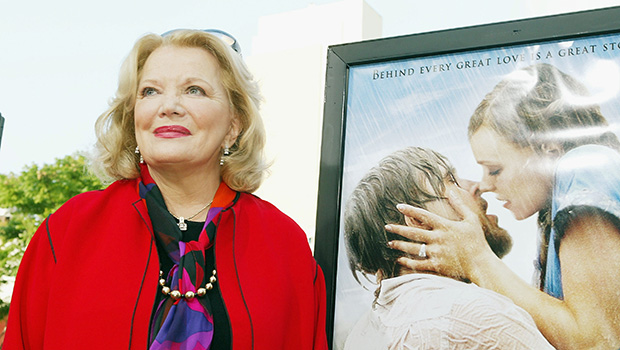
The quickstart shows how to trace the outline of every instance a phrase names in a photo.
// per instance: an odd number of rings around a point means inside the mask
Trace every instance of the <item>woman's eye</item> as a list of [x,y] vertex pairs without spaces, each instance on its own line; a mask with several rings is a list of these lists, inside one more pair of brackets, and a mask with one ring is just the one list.
[[490,169],[488,173],[490,177],[491,176],[497,176],[501,173],[502,169]]
[[205,95],[205,91],[201,88],[196,86],[192,86],[187,89],[188,94],[195,95]]
[[156,94],[157,92],[157,90],[151,87],[146,87],[142,89],[140,95],[144,97],[152,96]]

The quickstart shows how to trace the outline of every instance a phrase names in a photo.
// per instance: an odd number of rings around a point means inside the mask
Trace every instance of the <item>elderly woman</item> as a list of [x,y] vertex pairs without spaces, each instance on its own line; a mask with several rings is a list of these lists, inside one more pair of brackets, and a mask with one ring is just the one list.
[[146,35],[137,42],[122,67],[117,94],[110,107],[96,122],[99,167],[115,181],[107,189],[76,196],[45,220],[33,238],[20,266],[10,312],[4,349],[326,349],[325,327],[324,282],[321,270],[313,258],[304,233],[293,220],[268,203],[250,194],[260,186],[266,167],[263,157],[264,129],[258,112],[259,96],[257,85],[237,52],[211,31],[179,30],[163,35]]

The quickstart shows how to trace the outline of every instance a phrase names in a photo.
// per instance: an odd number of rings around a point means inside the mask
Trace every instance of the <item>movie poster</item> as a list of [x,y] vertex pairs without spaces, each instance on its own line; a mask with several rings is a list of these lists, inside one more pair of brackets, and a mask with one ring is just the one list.
[[[598,103],[611,131],[618,134],[620,123],[620,35],[614,34],[564,41],[554,41],[531,45],[514,46],[354,66],[349,70],[341,204],[341,217],[350,194],[362,176],[388,154],[408,146],[420,146],[435,150],[447,157],[462,178],[480,181],[483,169],[476,162],[469,144],[467,130],[470,117],[480,102],[503,78],[517,70],[536,64],[548,64],[573,77],[586,86],[589,92]],[[362,281],[362,286],[355,280],[349,268],[343,239],[341,223],[336,282],[333,349],[343,349],[348,334],[359,318],[370,309],[377,286],[370,281]],[[492,192],[482,195],[489,203],[488,211],[499,218],[499,224],[510,232],[514,242],[512,251],[502,260],[524,280],[533,283],[534,263],[537,256],[538,229],[535,215],[520,221],[496,199]]]

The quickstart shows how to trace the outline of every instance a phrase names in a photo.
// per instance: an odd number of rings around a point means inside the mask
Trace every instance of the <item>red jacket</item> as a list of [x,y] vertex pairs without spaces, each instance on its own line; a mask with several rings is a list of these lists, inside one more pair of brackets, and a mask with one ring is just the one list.
[[[147,349],[149,323],[157,289],[159,266],[158,255],[147,210],[136,191],[137,180],[116,182],[105,190],[85,193],[71,199],[41,225],[30,243],[20,266],[13,295],[3,350],[22,349],[107,349]],[[269,203],[249,194],[243,194],[231,209],[223,212],[215,242],[215,255],[218,268],[218,280],[232,328],[233,349],[327,349],[325,330],[325,286],[322,271],[313,258],[304,233],[296,223]]]

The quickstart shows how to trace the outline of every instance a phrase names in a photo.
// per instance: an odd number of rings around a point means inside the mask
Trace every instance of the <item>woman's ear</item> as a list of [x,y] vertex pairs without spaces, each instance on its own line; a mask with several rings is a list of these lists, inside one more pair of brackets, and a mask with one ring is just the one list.
[[238,117],[234,116],[232,119],[229,129],[229,131],[225,138],[225,145],[229,147],[233,146],[237,140],[241,131],[241,123]]

